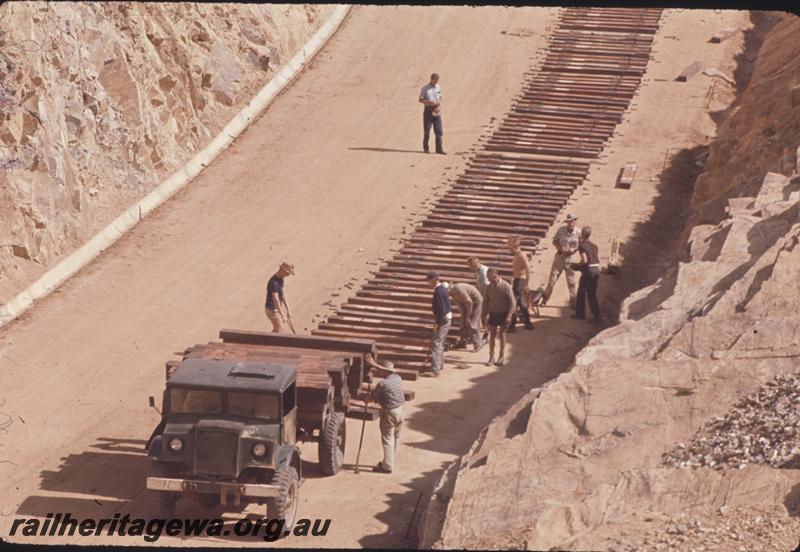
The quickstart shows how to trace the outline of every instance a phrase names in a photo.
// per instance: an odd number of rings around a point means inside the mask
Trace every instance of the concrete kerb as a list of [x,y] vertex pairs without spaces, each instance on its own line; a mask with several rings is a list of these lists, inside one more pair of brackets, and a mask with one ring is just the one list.
[[308,61],[322,48],[338,29],[351,9],[351,5],[343,4],[336,7],[328,19],[291,59],[222,130],[207,146],[139,201],[131,206],[106,227],[0,308],[0,327],[15,319],[26,310],[37,300],[43,298],[86,265],[133,227],[145,216],[186,185],[232,143],[287,85],[293,81],[303,69]]

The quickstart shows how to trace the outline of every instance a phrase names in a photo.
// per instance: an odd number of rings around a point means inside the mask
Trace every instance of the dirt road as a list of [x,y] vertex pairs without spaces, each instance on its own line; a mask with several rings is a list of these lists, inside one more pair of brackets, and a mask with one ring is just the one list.
[[[143,489],[147,463],[142,447],[159,416],[147,407],[147,395],[159,395],[163,384],[163,364],[174,350],[213,339],[220,327],[267,328],[262,305],[265,281],[282,259],[295,263],[299,275],[287,280],[287,293],[298,329],[312,326],[325,312],[326,302],[343,300],[352,285],[362,281],[447,178],[461,170],[466,153],[493,118],[505,112],[557,12],[551,9],[359,7],[300,79],[207,171],[75,278],[0,333],[0,409],[12,422],[0,436],[0,534],[7,535],[12,516],[42,516],[50,512],[69,512],[75,517],[111,517],[115,512],[148,515]],[[534,385],[550,377],[568,362],[581,343],[561,337],[566,343],[534,366],[510,365],[501,373],[482,364],[463,364],[437,380],[414,383],[418,398],[409,407],[399,470],[392,476],[344,473],[334,478],[318,477],[311,462],[302,492],[301,515],[334,519],[325,539],[292,539],[282,545],[402,547],[419,491],[427,488],[446,462],[467,449],[481,427]],[[418,90],[432,70],[442,75],[446,156],[422,155]],[[372,465],[379,456],[377,423],[369,425],[363,460]],[[140,544],[138,539],[98,538],[46,539],[55,542]],[[359,422],[350,421],[347,463],[354,461]],[[242,540],[194,540],[185,544],[241,545]],[[179,505],[179,516],[210,516],[188,505]],[[304,458],[315,459],[313,446],[305,448]],[[178,544],[178,539],[161,539],[160,544]]]

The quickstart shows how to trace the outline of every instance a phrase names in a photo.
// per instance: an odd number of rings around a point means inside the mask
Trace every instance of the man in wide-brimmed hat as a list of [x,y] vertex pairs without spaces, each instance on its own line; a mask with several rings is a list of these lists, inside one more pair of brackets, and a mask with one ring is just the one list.
[[294,265],[282,261],[277,271],[269,280],[267,285],[265,309],[266,315],[273,325],[272,332],[282,332],[282,323],[285,323],[288,316],[288,308],[285,301],[284,292],[284,278],[289,275],[294,275]]
[[386,373],[385,377],[378,383],[372,393],[373,398],[377,401],[381,408],[380,425],[383,453],[383,460],[377,464],[373,471],[384,473],[391,473],[395,466],[399,445],[400,432],[403,424],[403,415],[404,395],[401,378],[392,362],[386,362],[382,365],[373,362],[372,366]]
[[549,301],[552,291],[562,272],[564,271],[569,291],[570,306],[574,308],[577,290],[577,275],[570,265],[581,261],[578,252],[580,240],[580,231],[576,228],[577,216],[569,213],[566,218],[565,225],[559,228],[554,236],[553,243],[556,249],[549,277],[541,302],[543,304]]

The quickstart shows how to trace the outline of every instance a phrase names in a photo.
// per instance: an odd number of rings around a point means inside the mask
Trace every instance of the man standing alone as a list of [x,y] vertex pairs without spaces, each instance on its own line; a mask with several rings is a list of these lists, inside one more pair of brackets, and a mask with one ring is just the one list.
[[268,281],[266,294],[265,311],[266,315],[273,325],[272,332],[282,332],[282,327],[281,323],[286,321],[288,314],[288,310],[284,296],[284,278],[289,275],[294,275],[294,266],[288,263],[284,262],[280,264],[278,271]]
[[442,141],[443,131],[441,115],[441,103],[442,95],[441,88],[438,84],[439,78],[438,74],[433,73],[430,78],[430,82],[421,88],[419,102],[424,105],[423,118],[423,127],[424,131],[423,142],[423,149],[425,153],[429,153],[429,139],[431,126],[433,126],[435,137],[436,153],[441,154],[445,154]]
[[438,272],[432,271],[427,274],[426,281],[434,290],[432,301],[432,309],[434,317],[433,337],[431,347],[431,357],[432,359],[431,370],[425,373],[432,377],[438,377],[443,367],[444,343],[450,328],[452,316],[452,309],[447,290],[441,281]]
[[387,362],[383,367],[376,363],[372,365],[388,373],[386,377],[378,383],[372,395],[380,405],[381,409],[380,422],[380,427],[384,458],[373,470],[380,473],[392,473],[399,448],[399,441],[403,420],[403,412],[404,396],[401,378],[391,362]]

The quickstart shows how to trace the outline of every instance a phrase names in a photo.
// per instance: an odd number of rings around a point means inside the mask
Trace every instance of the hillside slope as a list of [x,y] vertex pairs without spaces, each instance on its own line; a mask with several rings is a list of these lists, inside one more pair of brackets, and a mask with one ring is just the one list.
[[759,397],[772,396],[778,388],[781,408],[800,402],[800,393],[791,385],[800,354],[800,177],[794,171],[794,148],[799,144],[797,104],[791,100],[798,73],[792,70],[800,56],[800,20],[788,15],[770,30],[756,58],[751,80],[722,124],[694,195],[693,224],[687,232],[682,258],[655,283],[632,294],[623,304],[619,324],[597,335],[577,356],[573,368],[542,389],[536,389],[486,429],[467,455],[451,466],[438,491],[446,516],[436,547],[560,549],[661,550],[669,549],[742,550],[792,549],[797,545],[800,472],[796,468],[800,447],[794,447],[799,421],[763,410]]
[[104,226],[205,146],[316,30],[333,6],[311,5],[162,4],[117,2],[79,3],[10,2],[0,7],[0,238],[0,303],[4,302]]

